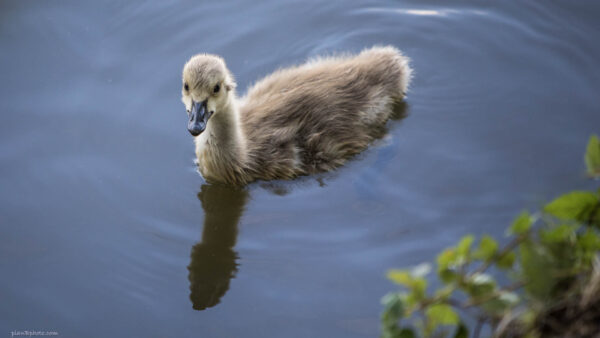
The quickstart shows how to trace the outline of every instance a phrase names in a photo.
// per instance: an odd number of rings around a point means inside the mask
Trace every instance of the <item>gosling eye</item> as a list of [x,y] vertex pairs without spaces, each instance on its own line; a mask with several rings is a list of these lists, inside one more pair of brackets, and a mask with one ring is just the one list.
[[184,88],[186,92],[189,91],[189,87],[187,83],[185,83],[184,86]]
[[220,85],[218,84],[216,84],[213,90],[213,91],[215,94],[219,92],[220,88]]

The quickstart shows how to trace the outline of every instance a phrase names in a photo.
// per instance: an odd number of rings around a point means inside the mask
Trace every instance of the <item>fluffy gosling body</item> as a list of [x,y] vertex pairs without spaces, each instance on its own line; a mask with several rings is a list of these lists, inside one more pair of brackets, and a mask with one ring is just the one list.
[[365,149],[389,119],[393,105],[405,96],[411,76],[410,61],[393,46],[368,48],[357,55],[317,58],[299,66],[279,70],[261,80],[249,89],[247,95],[239,100],[235,95],[235,80],[221,57],[207,54],[195,55],[184,65],[182,99],[190,118],[188,129],[195,137],[196,154],[199,170],[207,181],[241,185],[257,180],[292,179],[298,176],[328,171],[344,164],[349,158]]

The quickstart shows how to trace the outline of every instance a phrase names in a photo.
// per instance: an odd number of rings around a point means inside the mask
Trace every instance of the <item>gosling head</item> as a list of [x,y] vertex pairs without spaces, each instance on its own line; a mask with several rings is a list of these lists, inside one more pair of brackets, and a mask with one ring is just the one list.
[[189,132],[194,136],[200,135],[206,128],[208,122],[213,114],[218,114],[227,106],[230,92],[235,88],[235,83],[232,76],[227,68],[223,59],[219,56],[207,54],[199,54],[192,57],[184,66],[182,80],[182,101],[186,107],[189,119],[188,128]]

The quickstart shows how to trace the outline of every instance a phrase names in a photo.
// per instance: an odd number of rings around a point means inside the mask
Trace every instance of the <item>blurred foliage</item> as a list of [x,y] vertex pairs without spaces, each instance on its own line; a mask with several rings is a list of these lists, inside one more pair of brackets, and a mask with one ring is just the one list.
[[593,135],[590,139],[587,148],[585,156],[585,161],[587,168],[588,175],[596,178],[600,177],[600,142],[597,135]]
[[[526,211],[521,212],[507,229],[508,240],[502,246],[492,237],[485,235],[478,239],[471,235],[466,235],[454,246],[445,249],[437,256],[435,269],[432,264],[424,263],[408,270],[393,269],[388,272],[387,277],[402,288],[398,291],[387,294],[382,300],[384,307],[381,319],[383,338],[415,337],[478,337],[483,330],[497,337],[583,336],[596,334],[600,327],[600,188],[597,192],[575,191],[559,196],[533,215]],[[597,136],[591,136],[585,156],[588,175],[593,178],[600,178],[600,143]],[[432,270],[436,271],[440,286],[435,291],[428,287],[428,276]]]

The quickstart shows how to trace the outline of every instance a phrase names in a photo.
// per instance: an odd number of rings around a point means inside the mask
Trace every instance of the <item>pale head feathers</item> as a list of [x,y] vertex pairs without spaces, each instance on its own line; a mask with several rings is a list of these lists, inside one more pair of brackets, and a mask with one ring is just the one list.
[[[227,68],[224,60],[220,57],[216,55],[206,54],[197,54],[191,58],[185,65],[183,69],[182,80],[182,100],[188,111],[191,109],[192,99],[197,102],[201,102],[209,98],[214,98],[218,101],[223,101],[229,95],[223,95],[223,92],[230,93],[235,89],[236,84],[233,76]],[[212,102],[216,104],[226,102]]]

